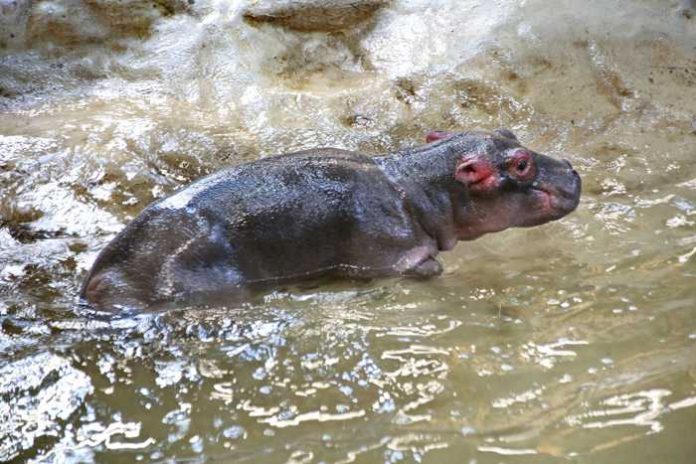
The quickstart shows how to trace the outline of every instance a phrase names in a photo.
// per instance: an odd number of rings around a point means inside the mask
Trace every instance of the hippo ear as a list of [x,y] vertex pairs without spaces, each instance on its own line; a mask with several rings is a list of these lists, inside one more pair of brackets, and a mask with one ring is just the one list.
[[430,143],[435,141],[447,139],[452,137],[457,134],[453,132],[441,131],[429,131],[426,136],[426,143]]
[[494,135],[495,134],[500,137],[518,141],[518,140],[515,134],[509,130],[504,128],[499,128],[494,131]]
[[468,187],[470,191],[479,192],[484,192],[492,190],[498,187],[500,182],[497,175],[494,167],[488,160],[483,157],[478,155],[474,155],[463,159],[458,162],[455,173],[455,179]]

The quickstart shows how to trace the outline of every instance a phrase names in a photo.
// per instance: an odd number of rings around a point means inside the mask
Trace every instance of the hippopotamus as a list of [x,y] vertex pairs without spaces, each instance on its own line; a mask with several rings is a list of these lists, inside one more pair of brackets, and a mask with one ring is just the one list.
[[513,133],[502,128],[493,132],[430,132],[426,138],[427,144],[378,157],[335,148],[320,148],[268,157],[226,168],[196,181],[170,195],[149,205],[101,251],[84,281],[80,296],[88,304],[99,309],[146,308],[170,303],[199,302],[212,298],[235,299],[250,289],[319,278],[370,278],[396,276],[427,278],[439,275],[443,268],[436,258],[439,252],[453,249],[458,241],[467,241],[512,227],[531,227],[561,218],[577,208],[581,191],[581,178],[568,161],[555,159],[523,147]]

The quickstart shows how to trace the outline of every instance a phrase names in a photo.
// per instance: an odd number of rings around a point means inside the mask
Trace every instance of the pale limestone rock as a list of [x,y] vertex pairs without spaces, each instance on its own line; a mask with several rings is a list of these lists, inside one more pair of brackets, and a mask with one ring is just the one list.
[[682,0],[679,7],[679,13],[685,17],[690,19],[696,15],[696,0]]
[[14,49],[23,44],[24,40],[27,21],[31,5],[31,0],[0,0],[0,51],[4,49]]

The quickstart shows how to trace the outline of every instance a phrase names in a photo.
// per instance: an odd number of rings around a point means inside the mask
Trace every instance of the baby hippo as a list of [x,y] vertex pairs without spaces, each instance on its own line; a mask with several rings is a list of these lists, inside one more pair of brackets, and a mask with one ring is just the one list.
[[82,287],[81,298],[98,309],[115,310],[121,308],[146,308],[173,302],[200,302],[239,298],[247,289],[326,276],[339,278],[392,276],[429,277],[442,273],[442,267],[435,258],[440,251],[451,250],[459,240],[469,240],[511,227],[530,227],[561,218],[578,207],[582,180],[567,160],[560,161],[522,147],[512,132],[502,129],[494,132],[428,133],[426,145],[382,156],[373,156],[332,148],[322,148],[270,157],[224,169],[199,180],[167,197],[151,204],[108,244],[97,258]]

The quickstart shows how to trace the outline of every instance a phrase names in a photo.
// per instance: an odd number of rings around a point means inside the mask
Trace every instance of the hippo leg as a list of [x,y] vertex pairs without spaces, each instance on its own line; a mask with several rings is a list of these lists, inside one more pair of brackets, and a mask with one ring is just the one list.
[[442,272],[442,267],[439,262],[432,257],[435,252],[432,246],[418,246],[405,253],[396,265],[396,269],[402,274],[409,277],[420,278],[426,278],[438,275]]
[[440,275],[443,271],[442,265],[435,259],[429,258],[411,269],[407,269],[404,273],[404,275],[414,278],[428,278]]
[[224,232],[220,227],[213,227],[187,240],[170,256],[163,262],[158,277],[158,297],[166,299],[191,298],[191,296],[225,292],[236,293],[243,283],[243,278],[238,268],[234,264],[234,250],[231,244],[225,239]]

